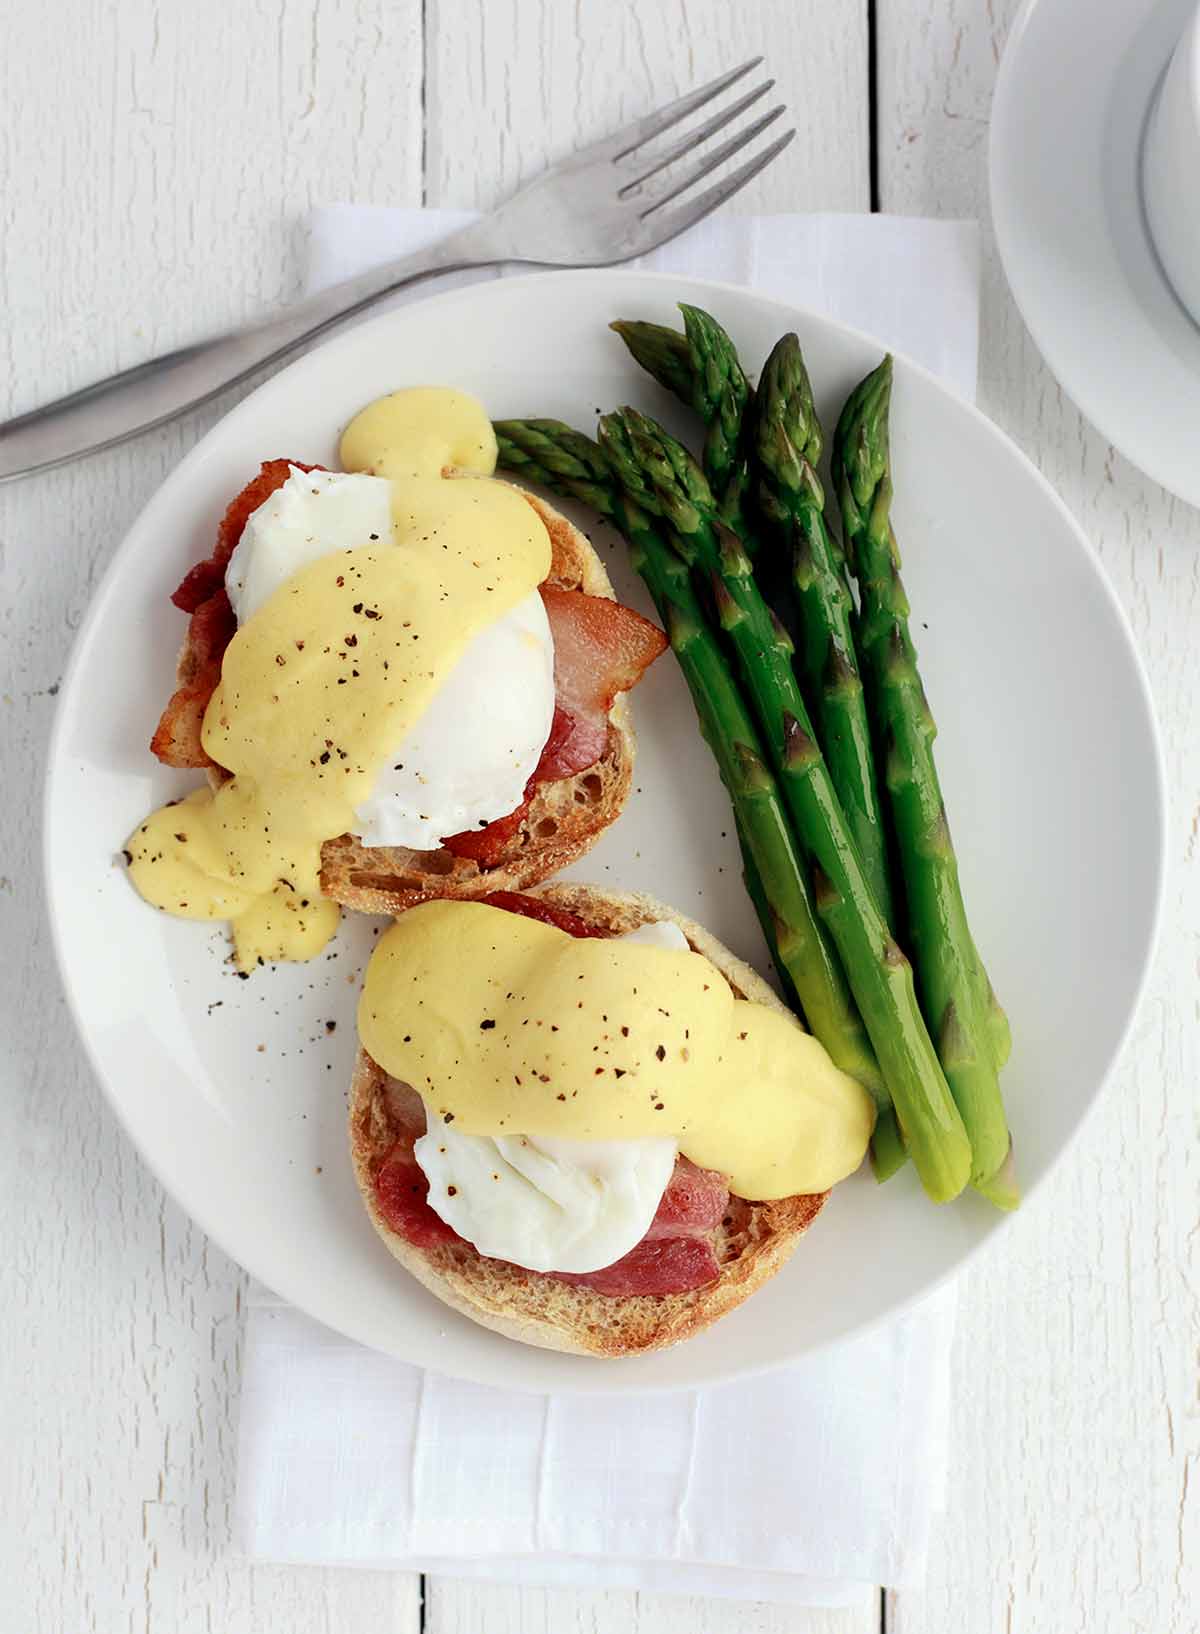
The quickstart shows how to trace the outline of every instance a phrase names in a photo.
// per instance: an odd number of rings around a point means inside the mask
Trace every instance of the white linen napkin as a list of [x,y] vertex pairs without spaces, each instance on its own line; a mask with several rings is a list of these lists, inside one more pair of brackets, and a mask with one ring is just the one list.
[[[235,1536],[245,1554],[262,1560],[401,1568],[527,1584],[618,1587],[830,1606],[867,1603],[881,1584],[904,1588],[923,1578],[932,1514],[944,1505],[954,1293],[948,1288],[895,1322],[760,1379],[668,1394],[580,1397],[517,1394],[442,1377],[357,1346],[259,1289],[250,1298],[245,1345]],[[740,283],[861,327],[937,372],[967,398],[975,391],[979,276],[978,233],[973,223],[830,215],[741,217],[719,215],[642,261],[649,268]],[[472,217],[462,212],[335,206],[315,211],[308,226],[308,288],[317,288],[436,239]],[[498,275],[465,273],[456,282]]]

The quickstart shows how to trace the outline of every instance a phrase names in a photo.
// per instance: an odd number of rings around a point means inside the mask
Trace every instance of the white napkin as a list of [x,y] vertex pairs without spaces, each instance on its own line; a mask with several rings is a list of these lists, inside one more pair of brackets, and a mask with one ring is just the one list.
[[[949,1288],[898,1321],[760,1379],[683,1392],[600,1398],[516,1394],[446,1378],[358,1347],[259,1289],[251,1297],[246,1332],[235,1533],[245,1554],[264,1560],[402,1568],[521,1583],[632,1588],[830,1606],[867,1603],[881,1584],[904,1588],[923,1578],[932,1514],[944,1505],[954,1293]],[[967,398],[975,394],[980,249],[975,224],[836,215],[745,217],[722,215],[643,260],[649,268],[740,283],[854,324],[935,370]],[[336,206],[316,211],[310,221],[308,286],[313,289],[432,241],[471,218],[465,213]],[[458,282],[495,274],[455,274]]]

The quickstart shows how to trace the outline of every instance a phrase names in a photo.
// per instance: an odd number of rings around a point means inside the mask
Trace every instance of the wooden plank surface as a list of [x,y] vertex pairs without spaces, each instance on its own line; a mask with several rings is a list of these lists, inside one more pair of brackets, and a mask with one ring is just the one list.
[[875,1603],[860,1611],[789,1607],[614,1590],[602,1592],[508,1587],[441,1578],[426,1580],[425,1628],[429,1634],[572,1634],[880,1634],[880,1609]]
[[[866,1],[769,0],[737,9],[714,0],[561,4],[561,0],[254,0],[186,8],[161,0],[11,0],[0,16],[0,412],[9,412],[289,295],[298,280],[297,228],[306,207],[324,199],[485,205],[547,158],[760,49],[798,117],[802,137],[746,198],[747,209],[867,207]],[[8,786],[0,807],[0,912],[11,963],[0,997],[8,1066],[0,1099],[0,1300],[0,1515],[0,1634],[192,1634],[515,1631],[554,1634],[869,1634],[879,1617],[430,1581],[423,1613],[412,1577],[245,1565],[229,1555],[242,1276],[163,1196],[102,1104],[58,998],[37,882],[37,796],[54,693],[75,627],[113,546],[164,474],[224,405],[132,447],[0,492],[0,688]],[[1200,516],[1141,477],[1082,422],[1028,341],[991,249],[986,258],[981,403],[1037,460],[1090,533],[1130,613],[1157,692],[1175,798],[1168,934],[1129,1061],[1061,1174],[966,1285],[957,1352],[950,1510],[936,1539],[927,1592],[892,1599],[890,1634],[1184,1633],[1200,1600],[1197,1359],[1196,949],[1200,763],[1194,636],[1200,611]],[[997,59],[1016,0],[878,0],[879,189],[885,210],[986,217],[986,120]]]
[[[38,808],[45,740],[66,655],[97,575],[145,500],[225,404],[108,455],[0,491],[0,682],[6,786],[0,805],[0,891],[6,978],[0,989],[5,1064],[0,1113],[0,1444],[0,1634],[169,1634],[361,1631],[413,1634],[420,1621],[415,1577],[252,1567],[230,1556],[242,1275],[160,1191],[102,1101],[67,1018],[52,964],[39,886]],[[7,413],[284,299],[298,287],[297,230],[310,204],[331,197],[420,202],[421,0],[187,6],[143,0],[12,0],[0,9],[0,413]]]
[[[1171,790],[1168,911],[1155,977],[1125,1062],[1069,1159],[1005,1240],[1004,1253],[965,1277],[954,1369],[954,1433],[948,1518],[934,1547],[927,1593],[893,1599],[889,1634],[1010,1630],[1025,1634],[1183,1634],[1196,1628],[1200,1599],[1200,1424],[1196,1388],[1200,1256],[1196,1092],[1200,1071],[1196,957],[1200,907],[1197,836],[1200,826],[1200,674],[1195,645],[1200,621],[1200,515],[1143,477],[1088,426],[1041,361],[1008,292],[989,231],[986,236],[980,404],[1035,459],[1092,539],[1124,605],[1149,670],[1165,741]],[[878,0],[881,203],[886,210],[987,219],[987,121],[995,71],[1017,0]]]
[[554,0],[427,0],[426,182],[428,204],[488,206],[547,162],[757,55],[766,58],[761,73],[776,77],[778,99],[787,101],[801,134],[782,158],[740,195],[735,209],[862,209],[868,207],[869,133],[866,95],[866,0],[846,0],[834,7],[817,0],[757,0],[753,6],[734,7],[711,0],[611,0],[567,6]]

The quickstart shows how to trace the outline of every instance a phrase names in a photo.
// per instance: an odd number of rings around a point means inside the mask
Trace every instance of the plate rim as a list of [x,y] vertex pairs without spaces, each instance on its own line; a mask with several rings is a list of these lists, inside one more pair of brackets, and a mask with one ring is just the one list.
[[[1030,23],[1041,8],[1050,9],[1062,0],[1024,0],[1009,30],[995,83],[989,117],[987,172],[988,200],[1000,259],[1006,280],[1020,316],[1050,372],[1091,426],[1142,474],[1188,504],[1200,507],[1200,480],[1189,466],[1164,458],[1151,436],[1143,437],[1137,425],[1124,425],[1113,415],[1111,394],[1106,397],[1076,371],[1073,358],[1056,339],[1056,329],[1036,291],[1036,282],[1028,272],[1025,254],[1018,246],[1021,211],[1001,174],[1005,166],[1006,128],[1010,127],[1019,106],[1020,64]],[[1121,8],[1119,14],[1126,27],[1123,43],[1126,49],[1153,20],[1155,5],[1144,0],[1141,5]],[[1163,285],[1184,318],[1189,317],[1162,270],[1143,216],[1138,216],[1142,237]],[[1105,241],[1112,247],[1113,236],[1102,189],[1093,188],[1085,177],[1087,189],[1105,223]],[[1107,104],[1112,98],[1112,75],[1094,83],[1093,95]],[[1122,309],[1143,311],[1142,302],[1122,277],[1128,296]],[[1163,356],[1172,354],[1153,323],[1148,328]],[[1197,375],[1195,398],[1182,407],[1193,413],[1200,407],[1200,379]]]
[[[415,301],[348,325],[262,381],[228,410],[164,476],[129,525],[93,591],[65,667],[49,736],[40,810],[42,887],[58,979],[77,1038],[111,1112],[158,1184],[231,1261],[266,1285],[208,1210],[194,1208],[163,1175],[109,1081],[82,1016],[70,974],[51,851],[55,791],[77,676],[105,612],[117,577],[146,516],[175,478],[201,463],[213,438],[270,386],[359,331],[386,327],[407,311],[433,303],[448,306],[495,298],[486,293],[522,286],[634,279],[678,290],[757,301],[801,322],[832,330],[885,352],[892,349],[871,333],[804,306],[730,282],[622,267],[532,272],[424,295]],[[702,1382],[645,1381],[622,1371],[585,1365],[553,1388],[567,1395],[646,1394],[725,1383],[768,1373],[876,1331],[937,1293],[1008,1234],[1014,1220],[1027,1211],[1076,1144],[1123,1057],[1144,1002],[1160,940],[1166,888],[1169,811],[1164,748],[1149,677],[1127,613],[1094,546],[1057,491],[1020,446],[978,408],[930,370],[902,353],[893,353],[902,370],[912,370],[975,422],[987,437],[1017,460],[1059,517],[1101,587],[1128,655],[1147,723],[1155,777],[1147,795],[1156,838],[1154,896],[1144,951],[1125,1022],[1080,1116],[1045,1171],[1024,1195],[1021,1211],[1004,1216],[945,1269],[856,1326],[781,1357],[706,1371]],[[542,1387],[491,1378],[451,1361],[441,1369],[449,1375],[536,1394]],[[273,1275],[270,1290],[315,1321],[331,1325],[312,1311],[302,1294],[291,1292]],[[378,1351],[371,1338],[339,1318],[335,1331]]]

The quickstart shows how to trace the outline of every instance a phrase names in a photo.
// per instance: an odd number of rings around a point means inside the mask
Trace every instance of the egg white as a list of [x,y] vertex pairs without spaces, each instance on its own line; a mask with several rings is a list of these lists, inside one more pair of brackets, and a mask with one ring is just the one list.
[[[677,1142],[672,1138],[590,1141],[528,1136],[491,1137],[460,1134],[440,1123],[415,1143],[414,1157],[429,1181],[428,1200],[435,1213],[483,1254],[534,1270],[582,1274],[609,1266],[629,1252],[648,1232],[676,1163]],[[635,929],[626,940],[685,951],[688,941],[672,922],[660,922]]]
[[[555,705],[553,640],[543,602],[536,590],[472,638],[411,732],[395,748],[369,796],[357,809],[355,831],[366,845],[436,850],[445,837],[488,824],[518,807],[550,732]],[[249,618],[281,584],[312,562],[341,549],[396,547],[391,517],[391,482],[358,473],[304,472],[293,466],[288,480],[250,515],[226,571],[226,589],[239,624]]]

